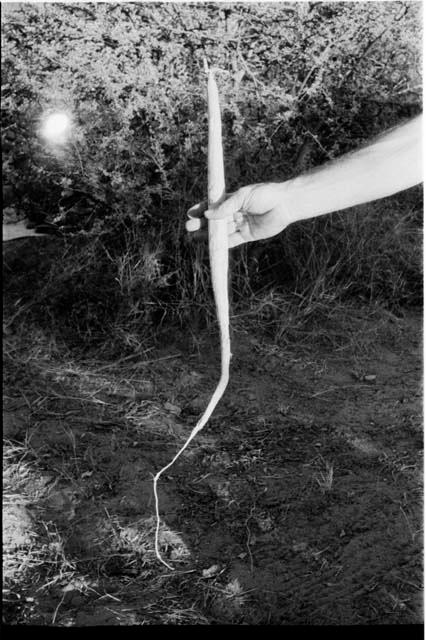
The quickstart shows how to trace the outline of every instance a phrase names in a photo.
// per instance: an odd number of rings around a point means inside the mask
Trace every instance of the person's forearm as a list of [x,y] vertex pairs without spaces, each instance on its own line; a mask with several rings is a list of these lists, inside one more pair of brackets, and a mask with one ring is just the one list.
[[290,203],[291,211],[287,211],[294,221],[314,217],[389,196],[419,183],[423,180],[421,151],[422,133],[422,116],[418,117],[384,134],[370,145],[356,152],[347,154],[311,172],[283,183],[287,207]]

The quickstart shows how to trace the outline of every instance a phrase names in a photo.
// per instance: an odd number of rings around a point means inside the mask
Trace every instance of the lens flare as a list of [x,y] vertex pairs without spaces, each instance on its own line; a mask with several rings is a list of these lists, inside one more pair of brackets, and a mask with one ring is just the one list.
[[46,118],[42,127],[42,134],[49,142],[58,143],[65,142],[70,131],[71,123],[69,116],[66,113],[52,113]]

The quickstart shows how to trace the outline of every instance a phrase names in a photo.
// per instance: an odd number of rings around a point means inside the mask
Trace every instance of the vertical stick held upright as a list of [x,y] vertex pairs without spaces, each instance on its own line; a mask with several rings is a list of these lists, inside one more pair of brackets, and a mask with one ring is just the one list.
[[[226,379],[225,387],[229,377],[229,368],[231,355],[230,350],[229,319],[228,277],[229,257],[227,219],[221,220],[209,220],[208,224],[209,246],[209,252],[212,282],[221,340],[221,377]],[[208,150],[208,208],[214,208],[221,204],[225,197],[225,183],[221,117],[218,88],[214,77],[214,73],[211,68],[208,72],[208,119],[209,127]]]
[[[229,378],[229,369],[231,356],[230,347],[229,319],[228,278],[228,243],[227,220],[209,220],[209,250],[212,284],[220,333],[221,349],[221,372],[219,381],[205,411],[195,426],[184,444],[169,463],[160,470],[154,477],[153,481],[156,515],[155,552],[158,559],[170,570],[175,570],[161,556],[159,545],[160,524],[159,503],[157,488],[158,481],[161,475],[172,466],[188,446],[197,433],[204,427],[222,396],[226,388]],[[209,70],[205,60],[205,68],[208,73],[208,121],[209,125],[208,148],[208,202],[210,208],[217,207],[225,197],[225,187],[221,119],[218,90],[212,70]]]

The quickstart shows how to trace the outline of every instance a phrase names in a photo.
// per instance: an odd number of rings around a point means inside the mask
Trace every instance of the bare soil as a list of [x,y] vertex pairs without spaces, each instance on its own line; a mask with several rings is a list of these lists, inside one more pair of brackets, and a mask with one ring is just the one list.
[[173,457],[188,435],[211,395],[218,375],[217,335],[204,336],[197,351],[184,341],[172,343],[143,363],[130,359],[115,364],[48,357],[13,358],[13,337],[9,337],[9,354],[5,363],[4,431],[6,439],[6,485],[4,514],[5,586],[4,619],[6,623],[69,626],[161,624],[264,624],[275,625],[408,624],[422,622],[422,468],[421,313],[410,313],[381,325],[369,318],[333,340],[281,346],[259,332],[243,332],[234,334],[231,384],[212,419],[183,456],[160,480],[161,541],[164,558],[177,569],[172,573],[155,559],[152,476]]

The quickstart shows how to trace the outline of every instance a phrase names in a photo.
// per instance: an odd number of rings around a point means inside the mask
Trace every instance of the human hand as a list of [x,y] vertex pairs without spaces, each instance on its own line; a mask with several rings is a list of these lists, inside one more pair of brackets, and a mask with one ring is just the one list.
[[228,219],[229,248],[248,242],[267,238],[275,235],[282,231],[292,220],[286,210],[285,183],[262,183],[244,187],[227,197],[225,201],[215,209],[209,209],[206,201],[192,207],[187,213],[189,219],[186,223],[186,230],[198,238],[206,237],[207,220]]

